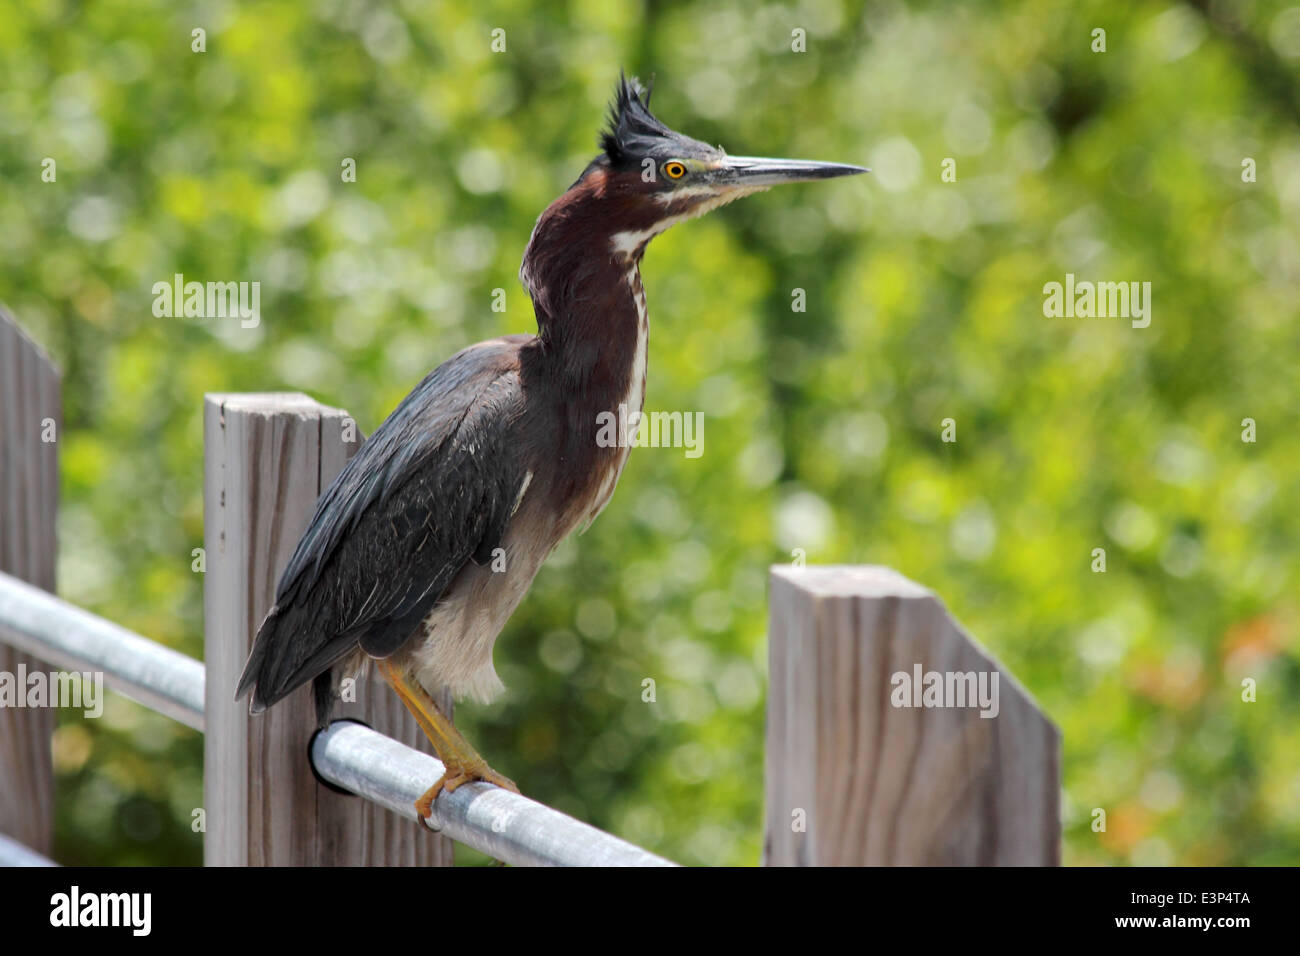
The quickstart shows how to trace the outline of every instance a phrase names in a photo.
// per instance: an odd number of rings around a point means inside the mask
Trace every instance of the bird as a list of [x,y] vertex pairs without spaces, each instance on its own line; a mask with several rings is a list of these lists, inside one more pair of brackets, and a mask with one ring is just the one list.
[[[495,642],[549,554],[568,534],[588,526],[608,504],[628,460],[645,396],[649,326],[639,266],[648,243],[668,228],[775,185],[822,180],[869,172],[859,165],[737,156],[668,128],[649,110],[650,92],[620,72],[596,158],[538,217],[523,256],[519,279],[532,300],[538,333],[507,335],[468,346],[431,371],[365,441],[325,491],[278,582],[273,606],[262,621],[236,689],[236,701],[251,693],[250,713],[260,713],[311,681],[318,725],[328,726],[341,679],[374,664],[424,731],[446,769],[414,806],[421,818],[429,818],[438,795],[481,780],[518,793],[515,782],[492,769],[455,727],[434,698],[445,693],[488,703],[505,689],[492,664]],[[598,426],[623,405],[622,434],[613,441]]]

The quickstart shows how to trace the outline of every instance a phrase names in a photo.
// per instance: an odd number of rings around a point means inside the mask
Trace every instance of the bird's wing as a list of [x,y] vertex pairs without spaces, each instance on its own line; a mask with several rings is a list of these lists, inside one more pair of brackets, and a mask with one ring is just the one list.
[[523,405],[518,366],[519,335],[471,346],[432,371],[361,447],[318,501],[315,514],[279,580],[275,605],[264,620],[236,691],[237,700],[253,687],[253,713],[268,707],[325,670],[359,645],[374,657],[390,656],[409,638],[468,560],[485,564],[501,541],[523,480],[514,426]]

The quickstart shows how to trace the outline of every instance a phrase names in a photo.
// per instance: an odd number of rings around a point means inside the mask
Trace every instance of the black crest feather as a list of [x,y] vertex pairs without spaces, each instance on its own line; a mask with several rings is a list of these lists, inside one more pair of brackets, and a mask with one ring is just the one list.
[[650,91],[644,88],[637,79],[620,74],[620,80],[610,107],[608,126],[601,134],[599,144],[612,165],[622,165],[648,155],[653,155],[657,146],[676,135],[649,111]]

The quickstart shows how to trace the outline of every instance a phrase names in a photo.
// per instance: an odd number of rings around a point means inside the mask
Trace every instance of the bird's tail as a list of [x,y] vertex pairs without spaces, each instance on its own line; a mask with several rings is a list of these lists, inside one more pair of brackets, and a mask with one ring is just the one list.
[[235,695],[237,701],[252,692],[249,708],[251,714],[262,713],[273,701],[267,701],[261,689],[269,682],[266,664],[268,649],[271,643],[268,625],[276,615],[277,609],[273,608],[264,620],[254,641],[253,647],[237,684]]
[[340,634],[327,641],[303,641],[304,636],[330,632],[326,608],[298,603],[274,606],[262,623],[235,691],[235,699],[239,700],[251,692],[249,712],[257,715],[312,680],[318,720],[327,723],[334,698],[330,667],[355,646],[356,638]]

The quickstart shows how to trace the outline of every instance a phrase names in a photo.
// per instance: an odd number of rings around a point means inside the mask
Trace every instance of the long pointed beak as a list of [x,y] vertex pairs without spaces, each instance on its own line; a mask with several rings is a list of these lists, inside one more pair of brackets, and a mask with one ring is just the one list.
[[815,161],[773,158],[727,156],[718,170],[719,178],[726,184],[746,188],[758,188],[787,183],[807,182],[865,173],[871,170],[859,166]]

